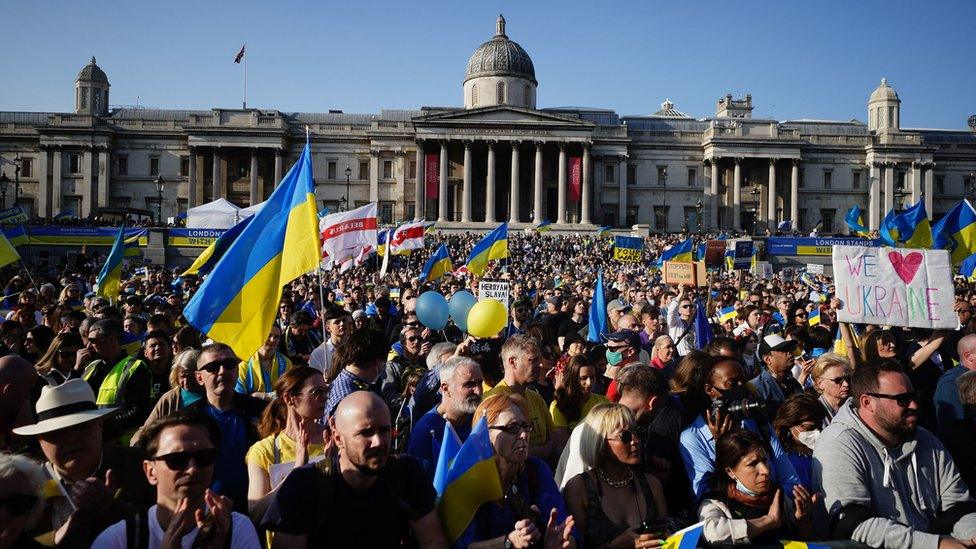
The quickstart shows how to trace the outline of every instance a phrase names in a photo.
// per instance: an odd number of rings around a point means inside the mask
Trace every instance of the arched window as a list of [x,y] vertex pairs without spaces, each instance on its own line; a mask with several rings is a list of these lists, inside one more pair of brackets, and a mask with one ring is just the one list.
[[472,87],[472,106],[475,107],[478,105],[478,88],[477,84],[473,84]]
[[505,82],[498,82],[497,87],[497,98],[496,103],[501,104],[505,104]]
[[531,107],[532,103],[531,102],[531,89],[529,84],[525,84],[524,89],[524,97],[523,95],[524,106],[527,108]]

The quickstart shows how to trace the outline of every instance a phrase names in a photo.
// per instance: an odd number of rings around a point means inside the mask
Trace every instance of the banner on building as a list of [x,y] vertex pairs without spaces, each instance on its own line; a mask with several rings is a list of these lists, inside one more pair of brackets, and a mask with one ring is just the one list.
[[618,261],[625,262],[640,262],[642,259],[642,254],[644,246],[644,242],[643,238],[617,235],[615,238],[613,258]]
[[768,255],[779,256],[832,256],[832,246],[837,245],[877,247],[881,245],[880,239],[873,239],[838,237],[834,238],[828,237],[770,237],[767,241],[766,251]]
[[957,329],[958,317],[954,311],[955,293],[952,278],[952,266],[949,253],[945,250],[834,245],[832,257],[836,295],[843,305],[837,312],[838,321],[842,322],[940,329]]
[[[32,245],[73,246],[112,246],[118,233],[118,229],[110,227],[67,227],[45,226],[25,226],[23,230],[26,242]],[[124,237],[127,245],[136,245],[143,247],[148,245],[148,229],[140,229],[134,228],[125,230]]]
[[19,205],[14,206],[0,211],[0,224],[4,225],[23,224],[28,222],[29,218],[23,207]]
[[440,165],[438,153],[427,153],[425,159],[425,187],[427,199],[435,199],[439,198],[439,175]]
[[568,198],[570,202],[579,202],[581,198],[581,181],[582,169],[581,165],[582,161],[581,157],[572,156],[568,158],[569,168],[569,189]]
[[168,229],[167,240],[169,246],[206,248],[224,233],[227,229],[179,228]]

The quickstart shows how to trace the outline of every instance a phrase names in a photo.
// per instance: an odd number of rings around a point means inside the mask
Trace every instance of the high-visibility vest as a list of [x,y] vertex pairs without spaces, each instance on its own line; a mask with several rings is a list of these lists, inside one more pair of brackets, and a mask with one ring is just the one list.
[[[125,385],[131,376],[136,370],[144,365],[143,361],[131,356],[126,356],[112,367],[105,377],[98,389],[96,397],[96,404],[100,406],[111,406],[117,404],[118,398],[120,393],[124,392]],[[85,372],[84,378],[87,382],[94,373],[97,368],[91,368]]]

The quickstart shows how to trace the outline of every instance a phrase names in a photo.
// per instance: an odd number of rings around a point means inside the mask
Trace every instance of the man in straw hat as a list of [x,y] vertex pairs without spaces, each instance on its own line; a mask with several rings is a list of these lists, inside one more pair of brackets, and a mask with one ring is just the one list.
[[139,451],[133,448],[105,445],[103,439],[103,422],[116,408],[98,408],[92,389],[84,380],[74,379],[57,386],[44,386],[35,408],[38,423],[17,428],[13,432],[18,435],[36,437],[46,460],[44,467],[48,480],[44,488],[45,510],[33,533],[47,544],[88,546],[106,526],[118,521],[135,508],[148,506],[153,500],[150,488],[140,468],[142,457]]

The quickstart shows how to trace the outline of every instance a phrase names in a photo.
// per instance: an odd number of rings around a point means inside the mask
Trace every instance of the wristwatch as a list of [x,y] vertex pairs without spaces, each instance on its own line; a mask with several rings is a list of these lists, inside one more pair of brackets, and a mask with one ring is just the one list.
[[510,539],[510,534],[509,534],[505,536],[504,545],[504,549],[513,549],[514,546]]

